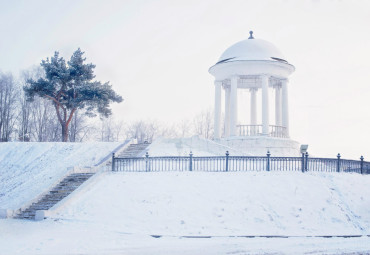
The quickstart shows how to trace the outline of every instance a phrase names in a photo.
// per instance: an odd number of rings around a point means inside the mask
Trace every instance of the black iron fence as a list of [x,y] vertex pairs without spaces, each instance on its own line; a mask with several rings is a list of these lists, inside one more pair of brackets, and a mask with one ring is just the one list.
[[319,158],[309,157],[307,153],[299,157],[271,157],[269,151],[266,156],[230,156],[227,151],[224,156],[194,157],[192,153],[186,156],[149,157],[148,152],[145,157],[121,158],[117,158],[113,153],[112,160],[112,171],[143,172],[174,171],[197,171],[220,172],[251,171],[298,171],[305,172],[309,171],[332,172],[353,172],[363,174],[370,174],[370,162],[364,161],[364,158],[361,156],[360,160],[352,160],[342,159],[339,153],[336,158]]

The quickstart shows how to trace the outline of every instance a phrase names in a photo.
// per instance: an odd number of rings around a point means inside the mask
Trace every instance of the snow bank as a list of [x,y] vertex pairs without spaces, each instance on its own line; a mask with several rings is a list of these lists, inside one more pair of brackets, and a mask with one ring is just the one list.
[[189,235],[233,236],[238,235],[286,235],[290,236],[345,235],[359,235],[370,234],[370,197],[366,195],[370,181],[370,176],[366,175],[339,173],[328,174],[289,172],[236,172],[232,173],[178,172],[134,173],[117,173],[111,173],[77,199],[57,217],[80,222],[93,222],[116,230],[134,234],[176,236]]
[[0,143],[0,208],[7,209],[18,209],[26,203],[45,191],[58,180],[65,175],[69,168],[74,167],[91,167],[101,162],[104,157],[109,156],[113,150],[123,143],[115,142],[117,143]]

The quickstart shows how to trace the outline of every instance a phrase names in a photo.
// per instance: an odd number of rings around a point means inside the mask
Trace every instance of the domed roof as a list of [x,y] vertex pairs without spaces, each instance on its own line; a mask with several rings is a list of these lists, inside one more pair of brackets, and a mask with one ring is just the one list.
[[285,59],[281,52],[271,43],[264,40],[258,39],[253,39],[253,33],[251,30],[249,38],[236,43],[227,49],[221,56],[216,64],[216,65],[222,63],[236,61],[244,61],[259,60],[276,61],[280,62],[289,63]]

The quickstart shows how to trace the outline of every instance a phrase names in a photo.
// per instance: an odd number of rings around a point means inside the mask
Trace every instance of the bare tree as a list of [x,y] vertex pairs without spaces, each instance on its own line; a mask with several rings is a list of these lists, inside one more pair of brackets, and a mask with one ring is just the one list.
[[118,121],[116,121],[111,115],[110,117],[102,119],[101,118],[101,122],[99,132],[100,138],[98,140],[107,142],[118,141],[122,139],[123,139],[124,122],[122,120]]
[[105,142],[109,142],[113,141],[113,137],[112,118],[109,118],[109,117],[105,119],[101,119],[100,137],[100,141]]
[[150,143],[157,137],[161,134],[163,130],[160,126],[156,121],[146,121],[140,120],[128,125],[126,129],[126,134],[127,138],[136,138],[139,143],[145,142],[145,141]]
[[146,136],[145,131],[145,125],[144,121],[140,120],[128,125],[126,131],[126,136],[129,138],[137,139],[139,141],[137,142],[145,141]]
[[93,128],[88,122],[87,117],[87,116],[83,114],[82,114],[78,111],[77,110],[73,117],[70,125],[69,134],[69,140],[72,142],[81,142],[86,138],[88,137],[91,132],[92,134]]
[[114,129],[113,133],[114,135],[114,139],[115,141],[119,141],[120,139],[123,135],[124,126],[124,122],[121,120],[117,122],[116,120],[114,123]]
[[14,131],[17,118],[17,97],[19,94],[19,88],[17,87],[11,74],[4,74],[0,73],[0,137],[1,141],[9,141],[11,135]]
[[53,111],[53,107],[52,103],[42,98],[38,97],[29,105],[31,113],[31,124],[32,130],[31,135],[35,141],[41,142],[50,141],[54,141],[54,132],[58,124],[55,120],[55,114]]
[[192,122],[188,120],[182,120],[178,125],[178,135],[181,137],[186,137],[191,136],[192,132]]
[[203,137],[207,139],[211,139],[213,136],[213,115],[212,110],[208,110],[202,112],[196,116],[195,117],[193,122],[194,132],[195,134]]
[[[19,106],[18,113],[18,120],[17,124],[18,128],[18,139],[21,141],[30,141],[34,134],[32,134],[33,130],[32,128],[33,122],[31,111],[33,103],[27,101],[24,93],[19,93],[18,102]],[[27,85],[27,80],[32,79],[37,79],[43,77],[43,70],[39,67],[36,66],[26,70],[21,71],[19,82],[19,86],[22,88]]]
[[31,113],[29,105],[31,103],[27,102],[27,101],[23,95],[23,93],[21,93],[19,98],[19,102],[20,110],[19,108],[18,127],[18,139],[21,141],[30,141],[31,125]]

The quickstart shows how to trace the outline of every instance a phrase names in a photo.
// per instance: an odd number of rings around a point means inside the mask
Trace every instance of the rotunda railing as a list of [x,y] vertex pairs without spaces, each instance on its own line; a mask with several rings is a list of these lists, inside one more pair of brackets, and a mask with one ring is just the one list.
[[[262,129],[262,125],[237,125],[238,132],[239,136],[262,136],[263,134]],[[272,137],[287,138],[289,138],[288,137],[286,133],[286,128],[282,126],[270,125],[269,126],[269,132],[268,136]]]

